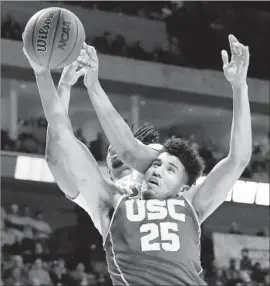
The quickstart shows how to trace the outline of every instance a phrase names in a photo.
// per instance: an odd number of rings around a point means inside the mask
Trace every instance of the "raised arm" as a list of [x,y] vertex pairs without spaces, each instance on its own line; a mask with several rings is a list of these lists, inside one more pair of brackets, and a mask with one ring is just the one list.
[[143,174],[149,167],[152,161],[156,158],[157,152],[151,148],[139,142],[134,138],[133,134],[128,125],[114,108],[105,92],[104,91],[101,86],[98,79],[98,59],[94,48],[84,44],[85,56],[82,56],[79,60],[86,70],[86,74],[84,79],[84,83],[88,91],[89,96],[98,117],[101,125],[110,143],[122,161],[129,166]]
[[[48,160],[47,161],[49,167],[53,172],[55,178],[60,188],[69,198],[74,199],[79,195],[79,191],[73,181],[69,175],[69,171],[64,159],[60,159],[66,157],[61,147],[53,137],[51,130],[50,125],[48,125],[47,131],[45,155]],[[76,70],[78,66],[78,62],[76,60],[72,65],[65,67],[62,73],[58,86],[57,94],[61,100],[66,112],[68,113],[69,104],[70,102],[71,88],[77,81],[80,75]],[[87,148],[82,142],[81,143],[83,148]]]
[[218,208],[225,200],[229,192],[248,164],[250,160],[252,152],[252,141],[251,122],[250,109],[248,97],[248,87],[246,81],[249,62],[249,52],[248,48],[239,43],[235,37],[230,34],[229,39],[232,56],[230,64],[228,61],[228,55],[226,51],[222,51],[223,66],[225,78],[231,83],[233,94],[233,116],[231,132],[230,147],[229,154],[214,167],[205,180],[198,188],[186,193],[186,196],[191,200],[194,207],[198,214],[201,223]]
[[[110,209],[114,207],[119,197],[117,193],[117,188],[103,177],[95,160],[89,151],[86,157],[86,152],[78,142],[73,133],[72,126],[64,106],[57,93],[51,76],[50,71],[38,66],[29,59],[28,59],[35,73],[37,84],[44,112],[50,128],[52,138],[56,143],[61,151],[61,155],[55,157],[48,153],[46,159],[50,166],[56,166],[50,170],[54,173],[60,168],[60,172],[70,177],[73,184],[71,187],[75,186],[83,195],[87,203],[92,220],[98,230],[103,234],[106,230],[102,229],[101,221],[105,215]],[[66,168],[61,170],[63,161],[59,164],[59,160],[64,161]]]

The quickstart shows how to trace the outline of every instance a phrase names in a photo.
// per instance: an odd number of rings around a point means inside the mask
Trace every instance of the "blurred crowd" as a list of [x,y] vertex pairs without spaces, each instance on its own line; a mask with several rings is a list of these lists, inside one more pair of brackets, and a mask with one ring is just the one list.
[[[24,206],[20,207],[14,203],[10,206],[6,207],[7,211],[2,206],[1,211],[1,273],[2,281],[1,285],[10,286],[25,286],[29,285],[44,286],[111,286],[111,281],[108,274],[104,257],[99,250],[95,252],[95,248],[102,249],[101,242],[96,245],[90,245],[91,241],[91,237],[98,235],[94,227],[88,234],[87,230],[91,222],[87,214],[81,208],[80,210],[87,219],[83,223],[81,222],[84,236],[90,236],[86,240],[88,244],[88,248],[94,250],[90,252],[85,249],[78,255],[60,253],[53,243],[53,237],[55,232],[44,218],[42,212],[38,211],[34,216],[28,206]],[[263,269],[260,263],[253,263],[249,256],[249,249],[242,248],[242,258],[238,261],[233,258],[226,262],[229,267],[222,268],[216,264],[214,254],[212,236],[210,232],[206,231],[202,225],[201,248],[201,261],[204,269],[203,276],[209,286],[216,286],[220,285],[229,286],[251,285],[262,286],[270,285],[269,274],[269,269]],[[233,222],[227,232],[239,235],[244,234],[240,231],[236,222]],[[269,231],[258,231],[257,235],[269,237]],[[85,265],[84,261],[90,260],[89,264]],[[80,232],[76,231],[76,235],[80,237]],[[71,250],[76,251],[76,245]],[[100,259],[96,259],[98,255]]]
[[[27,120],[20,120],[18,128],[19,132],[18,140],[14,141],[9,138],[7,131],[1,130],[1,150],[14,151],[25,153],[39,154],[43,155],[45,154],[47,122],[45,118],[40,117],[38,118],[31,118]],[[269,166],[270,154],[269,152],[270,132],[265,142],[254,142],[253,149],[253,155],[249,165],[242,174],[242,177],[263,183],[269,183]],[[197,144],[197,140],[193,133],[188,138],[184,137],[180,134],[174,132],[174,128],[173,127],[168,130],[166,136],[160,140],[163,141],[166,137],[174,135],[189,141],[198,149],[200,154],[204,160],[206,165],[205,174],[208,174],[216,164],[219,161],[227,155],[221,151],[219,147],[209,140],[201,145]],[[84,136],[82,129],[78,128],[75,132],[75,136],[88,147],[97,161],[104,161],[106,157],[106,151],[107,139],[99,132],[95,141],[88,142]]]
[[57,251],[52,242],[53,234],[51,226],[43,219],[42,212],[37,212],[35,216],[31,216],[29,208],[25,206],[20,209],[17,204],[12,204],[7,213],[2,206],[1,213],[1,275],[2,281],[1,285],[10,286],[29,286],[27,285],[46,286],[52,285],[59,286],[77,286],[82,285],[107,286],[111,285],[107,272],[103,270],[105,267],[100,270],[96,267],[91,267],[94,269],[86,269],[84,263],[74,260],[67,266],[69,260],[61,256]]
[[[268,64],[270,44],[269,38],[270,16],[269,6],[260,2],[241,3],[241,2],[198,2],[176,1],[137,2],[109,1],[105,2],[83,1],[58,1],[70,5],[79,5],[86,9],[97,9],[107,11],[121,15],[131,15],[142,18],[146,18],[154,20],[161,20],[165,22],[167,35],[167,42],[155,47],[150,51],[144,48],[144,44],[140,40],[132,42],[126,40],[123,34],[111,33],[105,30],[103,34],[93,35],[86,29],[86,42],[93,45],[101,53],[167,64],[184,66],[197,68],[204,68],[220,70],[221,66],[220,51],[228,47],[227,36],[231,33],[236,35],[241,41],[250,46],[253,60],[249,70],[249,75],[253,77],[262,78],[269,78],[269,72]],[[18,22],[14,16],[10,15],[6,15],[1,24],[1,37],[21,41],[24,28],[23,24]],[[260,33],[256,32],[260,29]]]
[[[221,267],[216,261],[214,256],[213,243],[212,237],[211,233],[206,230],[202,226],[201,249],[201,260],[204,271],[203,273],[205,280],[209,286],[231,286],[252,285],[256,286],[263,285],[270,285],[270,268],[263,268],[259,262],[252,262],[252,261],[249,255],[249,249],[245,248],[242,248],[241,253],[241,259],[232,258],[226,263],[228,267]],[[241,231],[237,223],[238,222],[232,222],[228,230],[228,234],[244,235],[245,233]],[[265,227],[263,230],[259,230],[255,235],[260,236],[269,237],[269,227]]]
[[[12,151],[27,153],[44,155],[45,153],[46,142],[47,128],[47,122],[45,118],[41,117],[35,118],[33,117],[26,120],[19,120],[18,125],[18,139],[14,140],[10,139],[7,131],[1,129],[1,150]],[[90,142],[86,140],[82,133],[82,131],[79,127],[75,132],[76,137],[83,143],[87,146],[94,156],[97,161],[101,161],[105,158],[102,149],[103,144],[101,135],[99,132],[97,135],[97,139]]]

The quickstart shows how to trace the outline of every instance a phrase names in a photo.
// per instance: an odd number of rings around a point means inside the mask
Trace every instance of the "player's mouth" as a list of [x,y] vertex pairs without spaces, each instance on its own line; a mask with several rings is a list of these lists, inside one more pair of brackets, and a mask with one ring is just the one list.
[[148,184],[149,182],[150,184],[158,186],[159,184],[158,180],[156,178],[152,177],[148,180]]

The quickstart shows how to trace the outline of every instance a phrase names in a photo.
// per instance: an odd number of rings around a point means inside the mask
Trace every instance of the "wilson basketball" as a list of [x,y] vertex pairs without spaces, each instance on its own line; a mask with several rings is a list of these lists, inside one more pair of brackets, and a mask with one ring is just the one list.
[[41,65],[50,69],[60,69],[72,63],[79,56],[82,45],[85,40],[85,30],[79,18],[73,13],[66,9],[56,7],[52,7],[41,10],[32,16],[26,25],[23,35],[23,42],[27,53],[33,61]]

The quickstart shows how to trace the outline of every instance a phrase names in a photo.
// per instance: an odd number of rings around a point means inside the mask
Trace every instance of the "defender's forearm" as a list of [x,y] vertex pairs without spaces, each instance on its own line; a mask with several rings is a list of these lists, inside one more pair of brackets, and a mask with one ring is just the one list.
[[234,157],[239,162],[248,163],[251,157],[252,151],[252,138],[251,121],[250,108],[248,96],[248,87],[246,83],[239,86],[233,86],[233,116],[231,133],[230,146],[230,155]]
[[[45,153],[47,158],[52,156],[56,158],[58,155],[59,157],[59,144],[53,139],[52,134],[50,127],[50,125],[49,124],[47,129],[46,144],[46,149]],[[58,85],[57,93],[62,102],[63,105],[67,113],[68,113],[69,106],[70,100],[71,90],[71,86],[66,84],[62,83],[61,79]]]
[[94,88],[90,90],[88,88],[88,94],[96,112],[101,125],[108,139],[112,145],[116,152],[120,157],[125,157],[125,155],[133,150],[135,144],[137,144],[133,134],[128,125],[120,115],[115,109],[111,103],[108,97],[102,88],[99,82],[96,83]]
[[49,71],[40,74],[36,74],[36,79],[39,92],[44,112],[50,128],[54,135],[58,135],[59,136],[67,131],[73,132],[72,129],[71,123],[68,116],[65,108],[61,100],[57,94],[51,75]]

